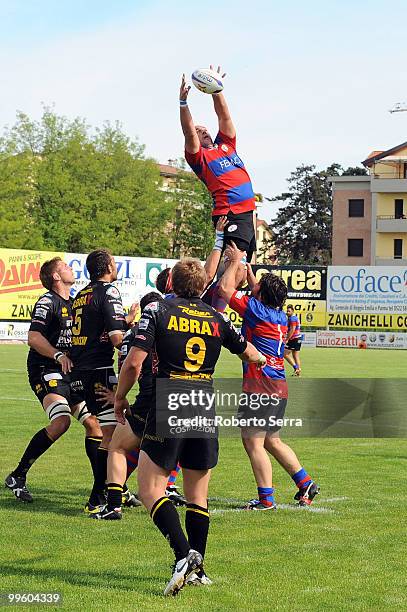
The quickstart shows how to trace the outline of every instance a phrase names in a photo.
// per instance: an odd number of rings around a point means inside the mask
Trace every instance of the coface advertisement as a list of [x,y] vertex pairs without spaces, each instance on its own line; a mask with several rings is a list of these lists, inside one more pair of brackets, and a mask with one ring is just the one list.
[[327,294],[327,309],[328,313],[337,312],[352,313],[407,314],[407,268],[400,266],[329,266],[328,271]]

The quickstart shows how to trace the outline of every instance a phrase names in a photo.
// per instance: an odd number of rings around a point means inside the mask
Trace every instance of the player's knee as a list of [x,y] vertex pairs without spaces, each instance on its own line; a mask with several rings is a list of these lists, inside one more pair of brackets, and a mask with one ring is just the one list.
[[56,418],[50,423],[46,429],[51,438],[55,441],[61,436],[69,429],[71,422],[70,416],[60,416]]
[[89,436],[102,437],[102,431],[99,425],[98,421],[96,417],[92,415],[91,415],[84,421],[83,425],[86,431],[86,436]]
[[83,425],[86,431],[86,435],[101,436],[101,431],[96,417],[92,415],[87,406],[85,402],[81,402],[75,406],[72,411],[72,415],[79,423]]
[[61,397],[48,405],[45,409],[45,411],[50,421],[50,423],[46,429],[50,436],[54,441],[69,429],[71,418],[71,413],[70,408],[66,399]]
[[259,449],[263,447],[263,440],[257,437],[251,436],[250,435],[246,436],[242,435],[242,442],[245,449],[248,454],[255,452]]
[[117,438],[113,435],[113,436],[109,444],[109,454],[118,454],[126,456],[127,451],[124,445],[122,440]]
[[115,426],[109,426],[111,425],[102,427],[102,446],[106,448],[108,448],[110,445],[115,428]]
[[270,436],[267,440],[267,446],[269,450],[272,450],[280,448],[282,443],[281,439],[278,437],[274,437]]
[[154,492],[150,482],[139,482],[138,492],[137,494],[140,500],[147,509],[151,504],[151,502],[154,498]]

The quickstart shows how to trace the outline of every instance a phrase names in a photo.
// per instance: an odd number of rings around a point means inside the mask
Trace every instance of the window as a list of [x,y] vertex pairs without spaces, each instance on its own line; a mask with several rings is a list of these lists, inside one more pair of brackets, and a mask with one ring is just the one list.
[[407,163],[404,163],[404,178],[407,178]]
[[348,201],[349,205],[349,217],[364,217],[364,200],[362,199],[351,199]]
[[403,244],[403,240],[401,239],[394,239],[394,258],[397,259],[402,259]]
[[348,239],[348,256],[351,257],[362,257],[363,255],[363,239]]
[[395,218],[398,219],[402,218],[403,216],[403,199],[395,199]]

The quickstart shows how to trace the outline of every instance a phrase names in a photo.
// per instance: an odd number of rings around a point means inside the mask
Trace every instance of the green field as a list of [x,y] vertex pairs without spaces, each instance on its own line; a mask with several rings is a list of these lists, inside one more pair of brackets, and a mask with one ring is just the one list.
[[[166,610],[189,611],[197,609],[216,610],[407,610],[405,555],[407,540],[405,524],[405,476],[407,465],[406,441],[402,439],[294,439],[292,444],[304,465],[321,486],[321,494],[311,509],[296,509],[292,504],[295,489],[289,477],[276,465],[277,501],[283,506],[275,513],[248,513],[235,511],[237,504],[255,496],[256,490],[249,463],[238,439],[222,439],[220,461],[214,472],[210,490],[212,514],[206,568],[214,583],[212,587],[186,587],[176,599],[163,599],[162,591],[170,575],[171,551],[143,509],[127,510],[123,521],[114,523],[89,520],[81,511],[90,486],[90,469],[83,449],[82,428],[75,422],[68,433],[35,465],[29,474],[29,486],[35,498],[34,504],[27,506],[17,502],[8,490],[0,489],[0,591],[62,592],[64,610]],[[0,437],[1,441],[0,476],[5,477],[14,466],[32,434],[47,423],[28,386],[25,373],[26,346],[0,346]],[[349,349],[309,349],[302,352],[305,377],[375,377],[402,378],[407,370],[407,351],[360,351]],[[218,370],[219,376],[239,376],[241,366],[236,358],[224,354]],[[302,381],[294,380],[297,390]]]

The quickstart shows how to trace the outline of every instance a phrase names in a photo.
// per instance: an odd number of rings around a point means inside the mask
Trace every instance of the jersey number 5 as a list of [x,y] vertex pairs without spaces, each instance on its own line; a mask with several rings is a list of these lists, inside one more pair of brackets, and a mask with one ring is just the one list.
[[73,323],[72,331],[73,335],[78,336],[80,335],[82,322],[82,317],[81,319],[82,313],[83,308],[78,308],[75,312],[74,325]]
[[187,360],[184,361],[184,366],[186,370],[190,372],[194,372],[198,371],[201,367],[203,365],[206,353],[206,347],[205,340],[200,337],[193,337],[188,340],[185,348]]

